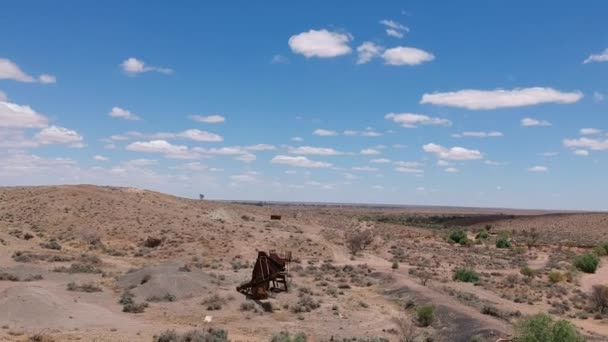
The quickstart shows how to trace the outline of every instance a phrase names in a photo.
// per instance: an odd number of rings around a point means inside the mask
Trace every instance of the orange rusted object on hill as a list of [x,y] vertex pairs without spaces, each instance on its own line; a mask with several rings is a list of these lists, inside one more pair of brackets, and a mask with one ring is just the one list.
[[237,287],[237,291],[241,292],[251,299],[267,299],[269,291],[288,291],[287,277],[289,271],[288,267],[291,260],[291,252],[288,252],[284,255],[279,255],[273,249],[268,253],[260,251],[252,272],[252,280]]

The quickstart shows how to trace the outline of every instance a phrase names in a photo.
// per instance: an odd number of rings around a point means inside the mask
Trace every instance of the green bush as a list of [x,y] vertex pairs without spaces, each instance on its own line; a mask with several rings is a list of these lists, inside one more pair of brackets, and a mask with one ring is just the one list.
[[431,325],[434,319],[435,311],[435,309],[433,305],[424,305],[419,307],[418,307],[416,311],[416,319],[419,324],[423,327],[427,327],[427,326]]
[[286,331],[282,331],[282,332],[277,333],[272,336],[271,342],[306,342],[307,339],[305,334],[304,333],[300,333],[293,335]]
[[507,236],[501,236],[496,242],[496,247],[499,248],[511,248],[511,243]]
[[530,278],[534,277],[535,273],[535,271],[529,267],[527,266],[525,266],[520,269],[520,273],[524,276]]
[[599,253],[597,254],[601,256],[604,255],[608,255],[608,242],[604,242],[600,244],[595,248],[599,249],[603,249],[604,251],[603,253]]
[[449,236],[449,241],[456,243],[463,244],[465,244],[468,239],[467,236],[466,232],[465,232],[461,230],[454,230],[456,231],[452,231]]
[[586,340],[577,332],[575,327],[569,322],[565,320],[554,321],[552,317],[547,314],[541,313],[522,320],[516,327],[516,333],[513,342],[582,342]]
[[564,280],[565,278],[565,277],[561,272],[557,271],[553,271],[548,274],[548,277],[551,283],[558,283]]
[[588,252],[584,254],[577,257],[574,262],[574,266],[579,270],[586,273],[595,273],[596,270],[599,264],[599,258],[596,254],[591,252]]
[[211,328],[207,330],[193,330],[186,332],[182,334],[178,334],[175,330],[167,330],[163,332],[158,336],[153,337],[155,342],[184,342],[188,341],[195,342],[193,341],[218,342],[228,342],[228,334],[226,330],[220,329],[215,329]]
[[481,230],[476,236],[476,240],[485,240],[489,238],[489,234],[487,230]]
[[455,271],[453,278],[454,280],[464,282],[470,282],[474,283],[479,281],[479,276],[473,269],[467,268],[460,268]]

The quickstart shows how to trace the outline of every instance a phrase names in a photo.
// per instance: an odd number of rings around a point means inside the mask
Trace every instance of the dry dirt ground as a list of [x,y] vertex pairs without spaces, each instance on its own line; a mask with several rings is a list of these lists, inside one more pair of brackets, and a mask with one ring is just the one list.
[[[431,339],[435,341],[495,341],[511,337],[514,325],[524,316],[544,311],[573,323],[591,340],[608,341],[608,318],[594,310],[588,297],[593,285],[608,284],[608,257],[604,257],[595,274],[581,274],[572,265],[572,259],[608,239],[608,214],[595,213],[557,213],[496,209],[436,208],[386,208],[292,205],[260,205],[191,200],[139,189],[81,185],[68,186],[0,188],[0,340],[28,341],[36,335],[58,341],[151,341],[164,330],[225,329],[231,341],[269,341],[276,332],[305,333],[309,341],[340,340],[347,338],[398,341]],[[258,250],[292,251],[294,262],[290,264],[290,292],[274,294],[268,300],[253,302],[234,290],[236,286],[249,279]],[[345,236],[354,231],[369,231],[374,239],[366,249],[352,256]],[[430,326],[423,327],[417,319],[417,309],[427,304],[435,307],[435,316]],[[473,269],[480,277],[475,283],[455,281],[453,272],[462,267]],[[464,230],[469,239],[464,245],[449,242],[449,235],[456,229]],[[510,248],[496,248],[496,240],[503,236],[509,240]],[[146,247],[148,237],[158,239],[159,245]],[[282,215],[281,221],[270,221],[270,214]],[[527,265],[533,274],[524,275],[521,271]],[[488,232],[487,237],[476,238],[480,231]]]

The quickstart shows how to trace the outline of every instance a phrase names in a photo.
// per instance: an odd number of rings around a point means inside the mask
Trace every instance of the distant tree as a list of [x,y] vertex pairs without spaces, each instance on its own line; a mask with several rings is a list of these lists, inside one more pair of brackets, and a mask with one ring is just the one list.
[[366,249],[373,241],[374,238],[372,232],[368,229],[364,230],[359,228],[355,228],[350,230],[345,233],[345,240],[346,244],[352,255],[355,255],[359,252]]
[[200,200],[204,200],[205,196],[204,194],[199,194],[199,198]]

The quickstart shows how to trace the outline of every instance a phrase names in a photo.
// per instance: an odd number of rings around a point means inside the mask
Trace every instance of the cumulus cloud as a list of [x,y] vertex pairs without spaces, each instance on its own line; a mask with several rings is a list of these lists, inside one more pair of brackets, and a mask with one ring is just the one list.
[[390,163],[391,161],[390,159],[384,158],[378,158],[370,160],[370,163],[374,163],[383,164]]
[[311,155],[319,155],[326,156],[337,155],[341,155],[344,153],[331,148],[320,147],[304,146],[299,147],[291,147],[288,149],[290,154]]
[[449,120],[441,118],[427,116],[427,115],[411,113],[390,113],[385,115],[385,119],[393,121],[403,127],[410,128],[415,128],[419,125],[432,125],[449,126],[452,124]]
[[150,72],[158,72],[164,74],[172,74],[173,70],[169,68],[154,66],[148,66],[145,62],[134,57],[130,57],[121,63],[120,65],[124,72],[125,72],[129,75],[133,76],[141,73]]
[[479,159],[483,158],[483,154],[479,150],[468,149],[461,147],[456,147],[448,148],[432,143],[430,143],[423,146],[423,151],[436,154],[440,159],[457,160],[472,160]]
[[34,136],[34,140],[39,143],[44,145],[49,144],[69,144],[73,147],[83,147],[82,143],[83,137],[75,131],[66,128],[52,125],[54,126],[47,127],[43,129]]
[[351,169],[355,171],[360,171],[371,172],[378,171],[379,169],[375,167],[365,166],[355,166],[351,168]]
[[532,118],[523,118],[520,122],[521,126],[527,127],[540,126],[551,126],[551,123],[547,121],[543,120],[539,120]]
[[223,116],[219,115],[211,115],[207,116],[195,115],[191,115],[190,117],[191,119],[202,123],[211,124],[221,123],[225,122],[225,118]]
[[397,66],[408,65],[410,66],[417,65],[434,60],[435,56],[429,52],[419,49],[411,47],[404,47],[400,46],[396,47],[387,49],[383,52],[382,57],[387,65]]
[[360,152],[361,155],[374,155],[381,154],[381,152],[375,149],[369,148],[365,149],[362,149]]
[[292,136],[291,141],[299,142],[303,141],[303,138],[299,137],[293,137]]
[[195,151],[191,150],[186,146],[182,145],[174,145],[164,140],[160,140],[142,141],[137,141],[127,145],[126,149],[131,151],[153,153],[160,153],[164,154],[167,158],[184,159],[192,159],[199,158],[200,154]]
[[570,104],[578,101],[584,96],[580,91],[568,92],[562,92],[551,88],[535,87],[529,88],[518,88],[511,90],[498,89],[494,90],[482,90],[468,89],[451,92],[440,92],[429,94],[423,94],[420,104],[429,104],[462,108],[473,110],[488,110],[502,108],[520,107],[547,103]]
[[99,161],[107,161],[110,159],[106,157],[101,155],[95,155],[93,158],[94,160]]
[[548,168],[544,166],[532,166],[534,167],[530,167],[528,170],[532,172],[547,172],[548,170]]
[[321,129],[315,129],[317,130],[313,131],[313,135],[322,136],[333,136],[337,135],[337,132],[331,130]]
[[570,148],[587,149],[593,150],[600,151],[608,150],[608,139],[600,140],[602,139],[593,139],[585,137],[582,137],[578,139],[564,139],[563,143],[566,147]]
[[595,135],[601,133],[601,131],[600,129],[592,128],[583,128],[579,131],[581,135]]
[[298,156],[276,155],[271,161],[270,163],[287,165],[295,167],[312,168],[327,168],[332,166],[332,164],[325,162],[311,160],[306,157],[302,156]]
[[424,170],[413,167],[400,166],[393,169],[396,171],[402,173],[416,174],[420,174],[424,173]]
[[582,62],[586,64],[594,62],[608,62],[608,48],[605,49],[605,50],[597,54],[592,54]]
[[312,30],[312,29],[307,32],[303,32],[299,34],[291,36],[288,41],[289,46],[294,53],[301,54],[308,58],[312,57],[327,58],[335,57],[348,54],[352,51],[351,47],[348,45],[352,38],[349,34],[328,31],[324,29],[320,30]]
[[419,162],[413,161],[395,161],[393,164],[400,167],[413,168],[417,168],[423,165]]
[[217,134],[209,132],[196,129],[189,129],[184,131],[177,134],[178,137],[203,142],[219,142],[223,141],[223,137]]
[[136,115],[128,110],[118,107],[113,107],[111,111],[107,114],[111,117],[134,121],[139,120],[141,119]]
[[405,33],[409,32],[409,28],[395,21],[391,20],[384,19],[379,22],[383,25],[386,26],[386,31],[385,31],[387,35],[397,38],[401,38],[403,37]]
[[349,130],[347,130],[343,131],[343,135],[350,136],[354,136],[373,137],[378,137],[384,135],[381,133],[377,132],[370,128],[367,129],[363,131]]
[[266,144],[258,144],[254,145],[246,146],[245,149],[251,151],[265,151],[276,150],[276,147],[272,145]]
[[457,138],[466,137],[476,137],[480,138],[493,137],[500,137],[504,136],[502,132],[496,131],[487,131],[489,132],[481,131],[466,131],[468,132],[464,132],[457,134],[452,135],[452,136]]
[[589,151],[581,149],[579,149],[574,151],[574,154],[580,156],[588,156],[590,154]]
[[21,70],[21,68],[15,63],[8,59],[4,58],[0,58],[0,79],[9,79],[21,82],[31,83],[35,82],[39,82],[44,84],[57,82],[55,76],[47,74],[42,74],[37,78],[30,75]]
[[0,127],[9,128],[40,128],[48,126],[48,119],[43,115],[36,112],[30,107],[26,105],[20,105],[9,102],[0,101]]
[[357,52],[358,56],[357,60],[357,64],[364,64],[370,61],[374,58],[382,53],[383,48],[370,41],[366,41],[357,47]]

